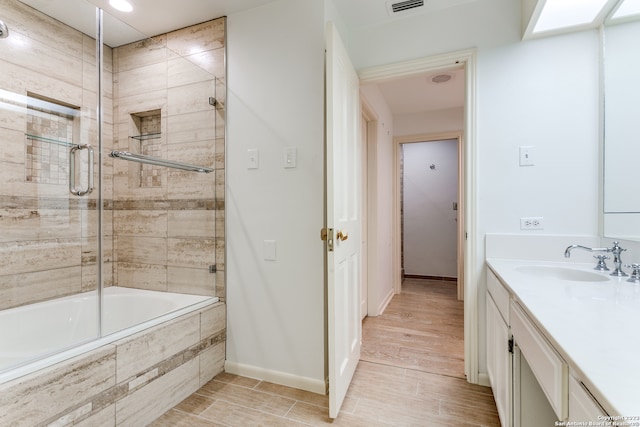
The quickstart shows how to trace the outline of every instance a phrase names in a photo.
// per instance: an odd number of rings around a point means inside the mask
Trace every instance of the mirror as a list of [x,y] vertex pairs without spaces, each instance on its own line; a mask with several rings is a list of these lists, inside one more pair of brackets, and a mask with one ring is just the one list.
[[604,93],[604,118],[603,227],[604,237],[628,240],[640,241],[640,128],[640,80],[637,76],[640,69],[640,50],[637,45],[640,38],[640,9],[623,17],[619,17],[630,2],[621,2],[606,22],[603,30],[604,45],[603,77]]

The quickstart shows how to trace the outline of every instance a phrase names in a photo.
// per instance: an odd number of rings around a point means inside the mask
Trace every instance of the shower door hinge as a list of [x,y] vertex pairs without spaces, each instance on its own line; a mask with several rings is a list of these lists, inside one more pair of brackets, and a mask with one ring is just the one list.
[[512,354],[513,354],[514,350],[514,341],[513,337],[508,340],[508,352]]
[[334,248],[333,245],[334,239],[333,234],[334,230],[330,228],[322,228],[320,234],[321,240],[326,241],[327,243],[327,248],[329,252],[332,252]]

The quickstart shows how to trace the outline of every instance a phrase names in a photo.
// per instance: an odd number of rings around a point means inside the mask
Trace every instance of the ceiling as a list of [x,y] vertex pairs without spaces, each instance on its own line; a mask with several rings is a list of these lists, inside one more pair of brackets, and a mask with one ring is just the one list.
[[[265,5],[278,0],[129,0],[134,6],[134,11],[127,13],[115,11],[108,4],[108,0],[19,0],[22,2],[89,35],[95,34],[95,9],[92,4],[105,10],[104,23],[104,40],[107,45],[115,47],[155,35],[164,33],[223,16],[227,16]],[[378,85],[393,114],[403,114],[414,113],[459,107],[463,106],[464,92],[464,70],[447,71],[453,77],[449,82],[438,84],[431,83],[431,75],[421,75],[389,81]],[[333,2],[349,28],[355,29],[380,25],[412,16],[426,15],[444,9],[474,2],[479,0],[427,0],[422,7],[394,14],[389,11],[389,5],[400,0],[338,0]]]

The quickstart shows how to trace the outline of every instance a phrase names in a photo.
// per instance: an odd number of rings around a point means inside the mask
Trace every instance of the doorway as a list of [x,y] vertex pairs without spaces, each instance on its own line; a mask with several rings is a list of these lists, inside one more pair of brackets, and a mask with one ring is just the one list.
[[[477,293],[477,278],[480,273],[477,268],[476,215],[476,187],[471,177],[475,175],[476,159],[474,143],[476,122],[475,99],[475,50],[468,50],[362,70],[359,74],[362,86],[433,73],[445,70],[462,69],[464,84],[464,109],[461,126],[442,130],[442,132],[457,130],[459,137],[460,190],[458,209],[459,238],[460,282],[459,299],[464,295],[464,367],[467,380],[472,383],[479,383],[478,362],[478,332],[475,326],[478,322]],[[401,291],[401,267],[400,217],[399,208],[394,210],[393,226],[389,232],[390,236],[381,235],[379,227],[373,241],[369,235],[369,249],[370,267],[372,264],[371,257],[380,262],[380,257],[376,257],[375,251],[385,249],[384,243],[390,240],[391,258],[384,261],[390,263],[392,286],[395,294]],[[391,152],[393,171],[390,175],[380,174],[381,156],[376,156],[378,161],[371,163],[371,152],[369,158],[370,176],[370,184],[399,176],[397,146],[403,140],[396,137]],[[392,206],[400,207],[399,181],[388,195],[380,195],[373,192],[369,192],[369,205],[375,197],[387,197],[393,199]],[[415,135],[428,132],[427,130],[398,133],[398,121],[393,119],[394,135]],[[385,146],[380,143],[390,128],[383,128],[384,123],[380,123],[377,149]],[[369,220],[369,227],[375,227],[375,211],[370,211]],[[369,292],[370,297],[377,290],[370,287]],[[387,118],[382,112],[381,122]],[[445,123],[441,120],[434,119],[440,124]]]
[[400,190],[401,242],[401,270],[403,278],[457,281],[458,211],[459,200],[458,189],[458,138],[450,139],[432,139],[416,142],[401,143],[399,147]]
[[399,257],[401,284],[405,277],[451,281],[456,281],[458,300],[464,300],[464,179],[463,174],[464,162],[462,132],[448,132],[439,134],[415,135],[395,138],[397,203],[396,210],[399,221],[400,252]]

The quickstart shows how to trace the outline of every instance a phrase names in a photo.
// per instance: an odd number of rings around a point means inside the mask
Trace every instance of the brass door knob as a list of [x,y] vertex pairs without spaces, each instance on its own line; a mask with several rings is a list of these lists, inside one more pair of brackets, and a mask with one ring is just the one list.
[[342,241],[344,241],[348,239],[348,232],[338,231],[337,236],[338,239]]

